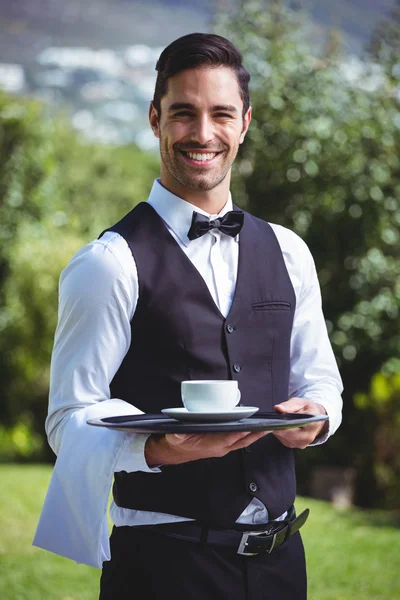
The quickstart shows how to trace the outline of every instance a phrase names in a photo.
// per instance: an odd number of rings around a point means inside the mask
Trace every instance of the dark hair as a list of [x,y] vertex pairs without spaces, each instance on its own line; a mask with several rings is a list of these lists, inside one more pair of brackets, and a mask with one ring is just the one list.
[[247,111],[250,104],[249,91],[248,87],[250,76],[242,63],[242,56],[240,52],[229,40],[216,34],[192,33],[179,38],[173,42],[163,50],[156,65],[157,74],[153,103],[160,117],[161,111],[161,98],[167,93],[168,79],[184,70],[204,66],[216,67],[223,66],[232,68],[236,75],[243,104],[243,116]]

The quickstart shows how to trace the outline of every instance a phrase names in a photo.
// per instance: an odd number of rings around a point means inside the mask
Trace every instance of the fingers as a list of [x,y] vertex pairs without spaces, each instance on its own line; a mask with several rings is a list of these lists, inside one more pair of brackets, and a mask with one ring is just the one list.
[[221,435],[223,435],[228,447],[232,447],[236,445],[237,444],[239,444],[250,435],[250,432],[237,432],[239,433],[227,434],[229,435],[223,434]]
[[308,401],[308,400],[300,398],[292,398],[285,402],[275,405],[274,408],[277,412],[284,413],[288,413],[305,412],[310,411],[310,404],[314,404]]
[[179,445],[189,441],[192,439],[198,439],[202,436],[198,434],[183,434],[176,433],[174,434],[166,434],[166,437],[169,442],[173,445]]
[[276,405],[274,407],[277,412],[284,413],[291,413],[289,412],[297,413],[322,414],[327,414],[325,407],[321,404],[302,398],[292,398],[287,401]]
[[186,460],[193,460],[212,457],[222,457],[232,451],[246,447],[253,443],[270,432],[263,431],[254,433],[246,432],[239,432],[212,434],[168,434],[165,436],[167,443],[181,453],[182,458],[186,457]]
[[230,446],[230,451],[231,451],[247,447],[249,446],[266,435],[271,433],[271,431],[261,431],[263,432],[248,433],[241,439],[236,442]]
[[316,424],[312,424],[302,427],[286,430],[273,432],[276,438],[279,439],[282,444],[290,448],[305,449],[309,444],[313,442],[321,429],[320,423]]
[[264,431],[260,432],[242,432],[226,434],[217,434],[222,444],[226,447],[227,451],[231,451],[245,447],[256,441],[265,435],[271,432]]
[[308,446],[309,442],[305,439],[297,434],[298,435],[293,435],[293,429],[288,436],[289,432],[277,432],[279,431],[274,432],[275,437],[285,446],[289,448],[304,449]]
[[[274,434],[281,442],[284,445],[291,448],[303,449],[313,442],[324,426],[322,422],[284,431],[275,431]],[[290,412],[297,413],[308,413],[313,415],[322,414],[328,414],[323,405],[314,402],[303,398],[292,398],[287,401],[274,406],[275,410],[280,413],[286,413]]]

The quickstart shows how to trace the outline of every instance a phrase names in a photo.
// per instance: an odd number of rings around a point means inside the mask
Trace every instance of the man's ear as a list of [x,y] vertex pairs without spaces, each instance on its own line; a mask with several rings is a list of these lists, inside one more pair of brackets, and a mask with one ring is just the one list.
[[241,144],[243,143],[244,139],[250,124],[252,115],[252,109],[250,106],[243,118],[243,123],[242,130],[239,142]]
[[159,117],[158,112],[154,106],[153,102],[150,103],[149,112],[149,119],[150,125],[156,138],[160,138],[159,123]]

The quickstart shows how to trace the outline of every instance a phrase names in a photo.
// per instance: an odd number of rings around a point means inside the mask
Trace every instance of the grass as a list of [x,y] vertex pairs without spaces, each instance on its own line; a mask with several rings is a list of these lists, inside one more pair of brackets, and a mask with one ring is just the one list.
[[[308,506],[311,510],[309,520],[302,531],[307,556],[310,600],[400,600],[400,527],[389,515],[376,511],[365,512],[356,510],[338,511],[327,503],[303,498],[299,498],[296,503],[298,512]],[[100,571],[77,564],[71,561],[32,547],[31,543],[51,472],[48,466],[38,465],[34,466],[0,465],[0,480],[4,490],[0,497],[0,599],[5,600],[97,600]]]

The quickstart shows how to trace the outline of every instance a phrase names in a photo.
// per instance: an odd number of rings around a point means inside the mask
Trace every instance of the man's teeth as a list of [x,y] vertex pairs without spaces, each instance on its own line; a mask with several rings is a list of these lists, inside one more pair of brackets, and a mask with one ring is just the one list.
[[187,152],[186,154],[192,159],[199,161],[204,161],[213,159],[216,155],[216,153],[199,153]]

